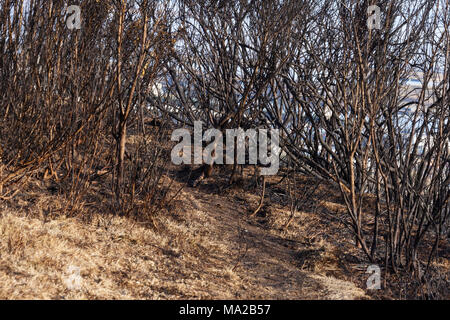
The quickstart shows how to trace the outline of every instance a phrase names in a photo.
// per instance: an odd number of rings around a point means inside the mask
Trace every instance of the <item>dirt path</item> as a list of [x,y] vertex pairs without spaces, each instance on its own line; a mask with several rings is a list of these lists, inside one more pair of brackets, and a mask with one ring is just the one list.
[[246,217],[246,208],[236,201],[214,194],[209,194],[196,189],[189,189],[187,194],[193,207],[211,218],[208,228],[214,228],[214,232],[220,240],[227,244],[229,256],[223,258],[223,262],[248,283],[247,296],[243,294],[243,298],[260,298],[252,295],[263,289],[271,299],[356,299],[365,297],[364,292],[352,283],[311,273],[300,269],[297,252],[305,247],[301,243],[274,236],[265,230],[264,225],[260,224],[254,219]]

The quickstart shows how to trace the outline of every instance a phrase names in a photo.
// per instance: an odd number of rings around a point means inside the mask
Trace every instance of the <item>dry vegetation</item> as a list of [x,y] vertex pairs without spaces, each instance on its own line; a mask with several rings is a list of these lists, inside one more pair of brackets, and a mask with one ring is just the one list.
[[[257,219],[252,221],[246,217],[248,205],[236,195],[244,196],[242,191],[234,190],[223,196],[199,190],[183,190],[170,210],[158,216],[155,221],[156,229],[144,226],[134,219],[105,215],[100,212],[90,216],[88,222],[84,216],[48,218],[45,213],[59,202],[58,196],[47,195],[44,187],[41,194],[23,193],[27,200],[18,199],[3,205],[0,223],[1,244],[0,269],[0,298],[9,299],[43,298],[48,299],[176,299],[184,298],[205,299],[345,299],[366,298],[364,291],[352,283],[329,273],[335,268],[336,258],[330,247],[326,247],[323,255],[330,259],[323,262],[312,256],[308,258],[309,267],[305,267],[303,254],[307,251],[319,252],[328,245],[324,240],[303,238],[307,222],[304,218],[300,233],[290,231],[288,239],[268,230],[267,226]],[[80,288],[71,290],[67,284],[71,266],[79,268],[82,279]]]
[[[52,194],[49,184],[36,180],[29,181],[16,199],[2,202],[0,224],[0,299],[262,299],[353,299],[418,297],[420,293],[411,291],[412,286],[403,292],[396,292],[393,286],[379,292],[365,290],[367,262],[363,254],[352,245],[352,234],[339,223],[338,218],[345,215],[345,208],[335,187],[322,183],[318,186],[314,178],[300,177],[299,193],[311,187],[316,191],[303,202],[300,210],[291,216],[281,177],[273,177],[268,180],[269,187],[266,197],[272,201],[253,218],[248,215],[259,201],[258,190],[251,186],[251,169],[245,169],[242,185],[219,190],[227,176],[223,171],[214,179],[205,180],[198,188],[187,188],[184,174],[175,171],[166,178],[173,180],[173,191],[183,187],[174,201],[164,210],[155,216],[151,224],[133,217],[121,217],[93,211],[80,213],[70,217],[60,214],[51,214],[66,201],[58,194]],[[81,278],[79,289],[70,287],[71,268],[79,270]],[[443,274],[449,274],[449,257],[447,253],[435,266]],[[447,277],[441,285],[440,294],[445,294]]]
[[[449,299],[450,179],[450,0],[378,0],[380,28],[368,27],[369,0],[318,1],[314,0],[180,0],[174,1],[74,0],[82,17],[80,28],[68,28],[73,19],[62,0],[0,0],[0,298],[133,298],[364,299]],[[192,129],[199,123],[222,136],[227,129],[270,130],[270,140],[279,135],[281,169],[276,176],[260,176],[264,164],[259,150],[259,162],[241,172],[236,151],[227,156],[235,162],[233,166],[219,166],[204,158],[202,165],[175,166],[171,158],[173,129]],[[366,291],[367,265],[377,264],[382,270],[382,290]],[[212,154],[220,153],[214,140]],[[269,154],[277,158],[275,148]]]

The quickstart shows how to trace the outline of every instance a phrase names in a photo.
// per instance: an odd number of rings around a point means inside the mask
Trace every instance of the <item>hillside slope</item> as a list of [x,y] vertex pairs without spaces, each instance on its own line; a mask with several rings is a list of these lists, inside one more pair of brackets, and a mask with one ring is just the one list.
[[[332,271],[337,267],[329,258],[334,256],[331,245],[323,239],[315,239],[311,228],[320,229],[305,213],[300,213],[287,231],[281,232],[267,226],[277,221],[269,221],[266,206],[258,217],[252,218],[248,216],[249,206],[258,201],[256,192],[232,189],[220,193],[214,190],[214,182],[206,183],[196,189],[183,187],[171,211],[154,219],[156,228],[149,228],[131,219],[97,214],[83,222],[81,217],[75,218],[59,217],[47,219],[45,205],[57,200],[58,196],[47,194],[28,196],[2,203],[0,219],[0,299],[225,299],[356,299],[367,298],[364,291]],[[276,216],[282,219],[290,214],[281,205]],[[175,182],[179,187],[185,182]],[[317,260],[319,268],[312,264]]]

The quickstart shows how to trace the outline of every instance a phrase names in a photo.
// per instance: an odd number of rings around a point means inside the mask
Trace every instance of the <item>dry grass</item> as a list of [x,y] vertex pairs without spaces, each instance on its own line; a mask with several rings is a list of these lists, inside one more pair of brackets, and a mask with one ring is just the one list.
[[[243,192],[238,190],[232,190],[221,195],[208,192],[203,188],[182,190],[171,211],[157,217],[155,221],[156,229],[150,228],[131,219],[90,213],[89,219],[55,215],[49,218],[49,211],[62,206],[57,195],[52,195],[44,190],[39,196],[39,182],[27,188],[12,202],[4,202],[1,207],[0,228],[0,299],[7,299],[350,299],[366,298],[365,293],[350,282],[338,279],[320,271],[318,267],[300,266],[299,254],[310,247],[300,243],[295,248],[289,245],[295,234],[276,235],[265,226],[248,219],[246,202],[232,196]],[[177,188],[182,183],[175,182]]]
[[[221,244],[209,243],[209,248],[202,247],[202,235],[189,234],[169,222],[167,227],[173,227],[174,233],[178,233],[177,237],[159,235],[151,230],[135,225],[130,220],[115,217],[106,223],[99,220],[88,225],[73,218],[60,218],[44,223],[40,220],[21,217],[5,212],[0,221],[0,246],[2,254],[0,260],[0,281],[2,285],[0,292],[0,299],[25,299],[32,298],[55,299],[128,299],[132,298],[151,299],[192,298],[206,298],[214,296],[221,298],[231,298],[220,284],[208,286],[208,277],[219,277],[223,273],[218,269],[203,267],[201,271],[196,265],[203,264],[202,257],[209,250],[214,249],[220,252]],[[70,276],[70,268],[80,269],[81,285],[79,289],[70,290],[66,284]],[[239,283],[239,279],[228,273],[235,284]],[[191,249],[189,253],[184,248],[190,243]]]
[[[242,185],[232,188],[222,189],[227,176],[219,174],[213,179],[208,179],[196,189],[185,187],[168,209],[153,218],[152,224],[145,223],[145,219],[135,219],[106,215],[101,211],[105,206],[101,200],[107,197],[100,181],[92,188],[96,194],[89,195],[83,211],[73,217],[64,216],[64,201],[62,193],[55,193],[48,181],[30,180],[12,200],[0,202],[0,299],[368,299],[374,292],[364,292],[366,263],[362,253],[353,246],[351,233],[338,221],[345,211],[338,192],[328,185],[320,185],[314,194],[303,199],[300,209],[292,215],[278,176],[269,178],[265,205],[255,217],[247,216],[259,201],[259,189],[250,188],[245,180]],[[445,256],[436,263],[438,267],[448,271],[449,261]],[[177,190],[186,182],[174,176],[173,189]],[[305,176],[298,192],[304,192],[311,183]],[[251,170],[245,170],[248,183],[252,174]]]
[[[370,264],[362,250],[355,247],[353,234],[341,221],[348,219],[344,202],[338,189],[326,182],[322,182],[313,194],[302,201],[301,210],[296,212],[289,226],[285,229],[286,223],[290,218],[291,214],[286,203],[270,202],[270,206],[266,211],[266,217],[260,221],[269,225],[267,231],[276,236],[297,241],[302,244],[304,248],[297,248],[297,258],[299,267],[321,276],[344,280],[355,284],[361,288],[365,288],[367,279],[369,275],[365,272]],[[440,249],[439,258],[434,260],[431,265],[432,271],[432,280],[424,284],[414,281],[407,273],[393,274],[386,274],[382,271],[382,283],[387,286],[382,290],[370,290],[366,292],[371,298],[380,299],[448,299],[450,295],[448,284],[450,283],[449,252],[450,244],[448,239],[443,238],[439,245]],[[365,195],[363,210],[363,225],[371,227],[373,223],[373,214],[377,200],[372,195]],[[299,176],[298,193],[303,193],[306,189],[315,187],[310,177]],[[433,240],[429,239],[423,249],[426,255],[430,250]]]

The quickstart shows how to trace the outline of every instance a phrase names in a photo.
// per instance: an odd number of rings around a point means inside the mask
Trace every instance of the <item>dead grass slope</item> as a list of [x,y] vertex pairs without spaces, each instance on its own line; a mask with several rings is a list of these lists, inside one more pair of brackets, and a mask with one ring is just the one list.
[[[257,201],[257,195],[243,190],[230,190],[221,194],[210,190],[207,185],[195,189],[187,188],[182,190],[172,211],[155,219],[156,229],[147,227],[131,219],[94,214],[87,223],[76,217],[67,218],[60,215],[51,219],[45,218],[45,205],[57,200],[58,195],[34,194],[34,199],[21,195],[12,202],[2,202],[0,210],[0,299],[356,299],[367,298],[364,291],[351,282],[343,279],[337,271],[338,265],[334,247],[323,238],[311,239],[314,220],[295,221],[287,231],[277,231],[273,212],[281,219],[289,214],[282,206],[274,206],[271,214],[253,219],[249,218],[247,214],[252,201]],[[305,212],[294,219],[301,219]]]

